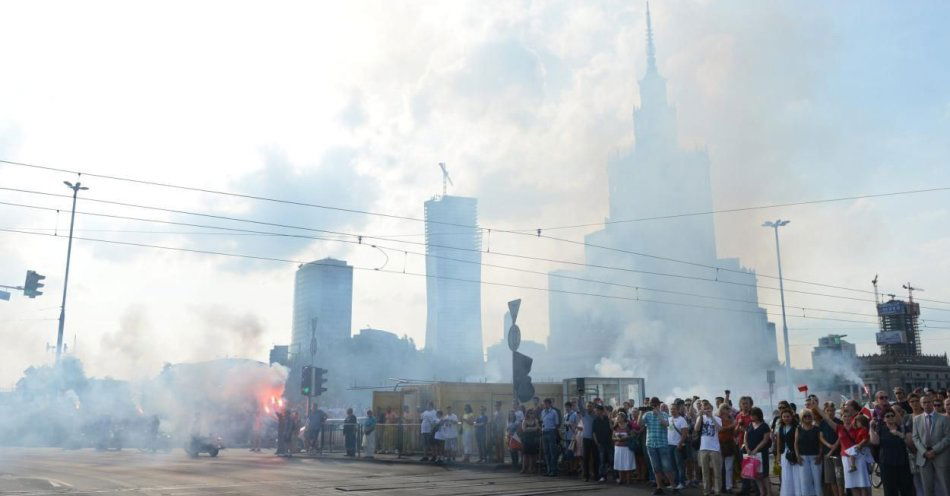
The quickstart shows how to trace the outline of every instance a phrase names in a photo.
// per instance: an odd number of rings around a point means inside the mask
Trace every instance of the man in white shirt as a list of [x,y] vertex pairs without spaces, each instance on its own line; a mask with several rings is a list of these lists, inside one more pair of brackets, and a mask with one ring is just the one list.
[[695,427],[701,434],[698,458],[703,477],[704,495],[714,494],[718,496],[721,483],[722,459],[718,435],[722,425],[721,419],[713,414],[712,404],[706,400],[702,400],[702,413],[697,418]]
[[420,461],[428,461],[435,458],[432,451],[433,443],[433,429],[438,420],[437,417],[437,413],[434,407],[434,403],[430,401],[427,406],[427,409],[421,414],[421,423],[420,428],[422,436],[422,440],[424,449],[424,456]]

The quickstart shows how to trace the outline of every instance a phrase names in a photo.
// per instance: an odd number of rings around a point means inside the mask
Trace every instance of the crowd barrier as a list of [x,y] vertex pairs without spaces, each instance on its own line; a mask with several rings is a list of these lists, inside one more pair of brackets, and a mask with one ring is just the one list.
[[[375,438],[375,453],[405,456],[422,456],[425,452],[420,423],[400,423],[398,424],[376,424],[373,434]],[[314,436],[304,430],[296,443],[295,450],[319,453],[346,453],[344,422],[338,418],[326,421],[321,431]],[[491,423],[486,428],[485,450],[493,459],[497,459],[496,453],[507,453],[507,438],[494,438],[490,435],[493,431]],[[354,428],[357,455],[372,455],[366,452],[364,426],[360,422]],[[462,448],[462,437],[461,432],[458,437],[460,451]],[[477,445],[473,453],[477,457],[479,453]]]

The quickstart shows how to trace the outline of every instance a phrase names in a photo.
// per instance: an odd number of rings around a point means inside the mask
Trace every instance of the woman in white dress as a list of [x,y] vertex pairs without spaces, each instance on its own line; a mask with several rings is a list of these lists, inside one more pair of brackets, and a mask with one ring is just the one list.
[[781,470],[781,477],[780,496],[800,496],[799,489],[801,466],[798,462],[794,448],[794,441],[798,426],[791,409],[783,409],[780,416],[781,421],[778,430],[776,457],[780,458]]
[[364,457],[369,458],[373,458],[376,450],[376,431],[377,419],[372,410],[368,410],[366,414],[366,419],[364,422],[363,430],[364,450]]
[[617,414],[617,417],[613,429],[614,455],[614,470],[618,473],[617,484],[625,483],[630,485],[632,472],[636,464],[634,452],[628,446],[628,441],[630,430],[630,426],[626,414],[622,411]]
[[469,403],[464,406],[464,413],[462,417],[462,443],[464,456],[463,463],[469,463],[471,460],[471,456],[475,454],[475,415],[473,409]]
[[440,431],[444,430],[443,436],[445,441],[445,455],[448,460],[454,462],[458,453],[459,421],[458,416],[453,413],[452,409],[449,405],[446,410],[442,428]]

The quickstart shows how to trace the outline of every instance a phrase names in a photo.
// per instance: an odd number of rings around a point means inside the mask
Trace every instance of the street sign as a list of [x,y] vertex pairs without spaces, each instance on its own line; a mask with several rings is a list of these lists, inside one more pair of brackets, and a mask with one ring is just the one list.
[[510,313],[512,324],[515,324],[516,322],[521,303],[521,299],[516,299],[518,300],[513,300],[508,302],[509,313]]
[[5,291],[0,290],[0,300],[4,300],[9,301],[10,299],[10,293]]
[[767,383],[770,384],[774,384],[775,382],[775,371],[773,370],[767,370]]
[[518,326],[513,324],[509,329],[508,334],[508,340],[507,338],[509,349],[516,352],[520,345],[521,339],[521,332]]

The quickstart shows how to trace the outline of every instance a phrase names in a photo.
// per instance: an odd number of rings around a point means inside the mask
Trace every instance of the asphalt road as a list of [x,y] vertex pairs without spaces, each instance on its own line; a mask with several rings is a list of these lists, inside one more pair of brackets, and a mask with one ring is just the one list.
[[54,495],[127,496],[256,495],[277,495],[424,496],[447,495],[457,496],[500,495],[512,496],[542,494],[624,494],[649,495],[646,486],[628,487],[585,483],[572,478],[551,478],[521,475],[505,471],[489,471],[418,464],[326,458],[310,459],[277,457],[270,453],[253,453],[243,450],[225,450],[216,459],[203,455],[197,459],[188,458],[181,449],[165,454],[150,454],[132,450],[117,452],[99,452],[87,449],[73,451],[48,448],[0,448],[0,494],[37,496]]

